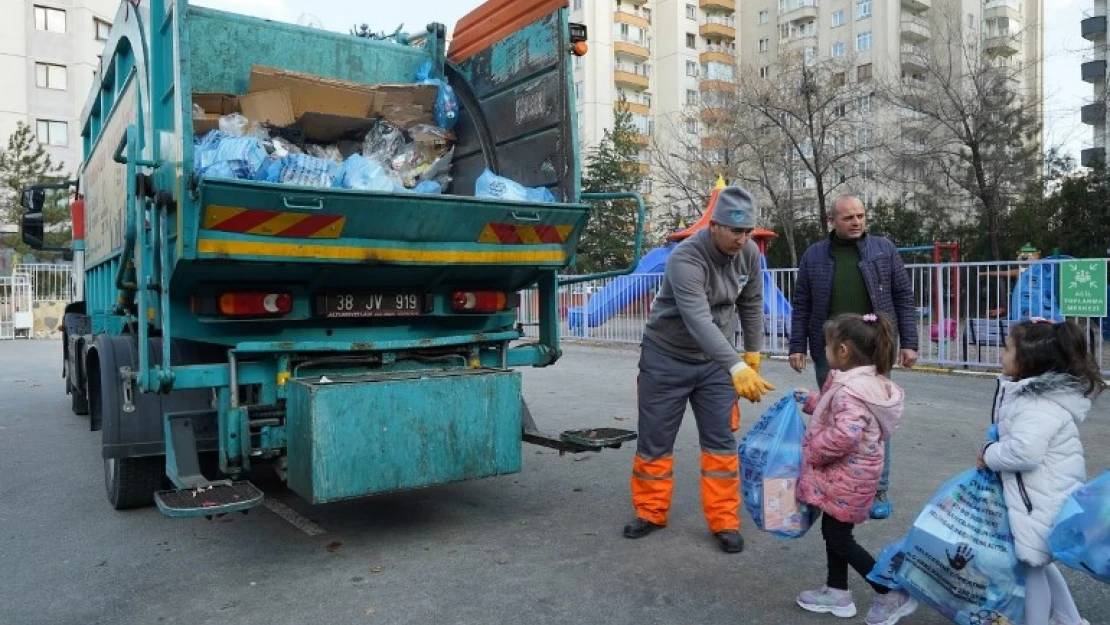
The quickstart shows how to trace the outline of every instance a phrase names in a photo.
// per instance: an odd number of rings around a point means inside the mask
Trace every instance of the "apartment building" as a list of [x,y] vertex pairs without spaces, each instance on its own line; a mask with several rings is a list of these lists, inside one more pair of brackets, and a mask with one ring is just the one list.
[[1081,79],[1093,85],[1093,97],[1081,109],[1082,122],[1093,127],[1092,143],[1081,151],[1080,164],[1085,167],[1091,166],[1096,162],[1107,163],[1107,152],[1110,148],[1110,137],[1107,133],[1108,122],[1107,109],[1108,98],[1107,83],[1108,78],[1107,59],[1107,0],[1095,0],[1092,9],[1085,12],[1081,25],[1081,33],[1084,38],[1092,42],[1093,46],[1087,57],[1081,66]]
[[62,164],[67,175],[75,172],[81,161],[81,143],[79,119],[91,87],[95,71],[120,0],[3,0],[5,18],[0,24],[0,76],[4,77],[4,89],[0,91],[0,140],[6,141],[19,122],[27,123],[54,160]]
[[[572,20],[586,24],[589,32],[589,55],[575,59],[574,88],[577,105],[579,142],[584,147],[595,145],[612,125],[614,108],[623,96],[626,101],[638,131],[637,140],[641,147],[641,167],[645,177],[640,191],[651,195],[651,150],[665,137],[664,127],[673,122],[673,116],[698,103],[700,83],[707,78],[732,81],[734,75],[737,32],[735,18],[736,0],[571,0]],[[697,133],[696,124],[689,130]]]

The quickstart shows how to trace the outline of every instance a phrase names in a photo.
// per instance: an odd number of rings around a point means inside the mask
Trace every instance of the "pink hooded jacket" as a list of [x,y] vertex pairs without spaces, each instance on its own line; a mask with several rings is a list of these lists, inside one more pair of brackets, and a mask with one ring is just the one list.
[[801,501],[813,505],[842,522],[857,524],[867,520],[883,469],[884,459],[884,441],[889,439],[900,424],[904,406],[904,391],[887,378],[877,374],[874,365],[842,371],[831,371],[822,392],[811,394],[803,408],[804,412],[813,415],[803,440],[803,467],[798,486],[798,496]]

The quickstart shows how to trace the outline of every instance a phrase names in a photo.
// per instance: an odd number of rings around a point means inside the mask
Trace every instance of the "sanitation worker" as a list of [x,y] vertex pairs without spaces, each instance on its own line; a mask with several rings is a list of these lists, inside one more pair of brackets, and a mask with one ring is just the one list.
[[[739,462],[731,422],[738,395],[755,403],[773,387],[759,375],[763,331],[762,281],[759,249],[750,237],[756,223],[756,204],[749,192],[737,186],[727,186],[720,191],[707,229],[700,230],[678,245],[667,260],[664,279],[644,331],[638,377],[638,441],[632,469],[631,490],[636,518],[623,529],[625,538],[641,538],[666,526],[673,488],[673,446],[688,403],[692,406],[701,446],[701,498],[706,519],[723,552],[740,553],[745,545],[739,530]],[[733,343],[739,318],[745,352],[740,356]]]

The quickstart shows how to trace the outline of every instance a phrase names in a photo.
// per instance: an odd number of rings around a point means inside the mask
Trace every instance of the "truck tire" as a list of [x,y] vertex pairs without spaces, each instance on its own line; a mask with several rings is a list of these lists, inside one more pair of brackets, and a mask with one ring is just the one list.
[[158,456],[151,457],[125,458],[104,458],[105,484],[109,501],[115,510],[121,510],[148,506],[152,504],[154,493],[162,488],[162,479],[165,472],[165,458]]
[[80,393],[77,389],[70,389],[71,403],[71,409],[74,414],[80,416],[89,415],[89,410],[88,399],[82,395]]

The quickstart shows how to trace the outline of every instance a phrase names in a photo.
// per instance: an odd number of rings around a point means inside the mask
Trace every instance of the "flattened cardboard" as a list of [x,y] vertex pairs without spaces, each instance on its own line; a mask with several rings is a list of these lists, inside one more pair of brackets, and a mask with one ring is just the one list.
[[335,143],[355,133],[365,133],[374,126],[377,120],[363,117],[352,117],[313,112],[307,112],[295,123],[302,131],[306,140],[313,142],[330,144]]
[[194,133],[200,135],[219,128],[219,121],[222,116],[231,114],[239,111],[237,98],[233,94],[199,92],[193,94],[193,103],[201,107],[206,112],[201,116],[193,115],[193,123]]
[[252,66],[249,90],[252,93],[282,88],[288,89],[291,96],[293,115],[296,120],[308,112],[313,112],[350,117],[368,117],[373,97],[367,85],[362,85],[262,66]]
[[283,127],[293,124],[296,120],[294,113],[290,90],[285,87],[245,94],[239,98],[240,110],[251,122],[264,123],[279,127]]

